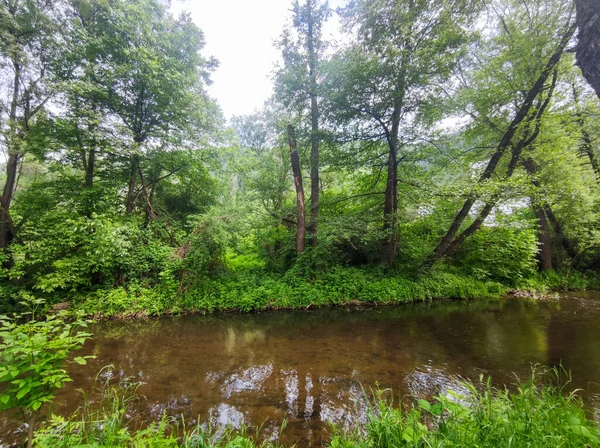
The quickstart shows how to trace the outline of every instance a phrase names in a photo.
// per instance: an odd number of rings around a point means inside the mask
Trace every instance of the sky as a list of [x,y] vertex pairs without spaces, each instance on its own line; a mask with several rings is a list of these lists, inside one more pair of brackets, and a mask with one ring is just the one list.
[[[203,54],[207,56],[214,56],[219,60],[220,66],[212,75],[213,84],[208,88],[209,93],[220,105],[226,118],[230,118],[234,115],[248,114],[261,107],[271,94],[272,88],[271,76],[274,69],[274,65],[279,59],[279,51],[272,45],[281,33],[291,14],[291,0],[181,0],[172,2],[171,10],[176,15],[183,11],[190,12],[192,19],[204,32],[206,44]],[[324,34],[329,35],[337,35],[337,26],[334,20]],[[330,0],[329,5],[334,8],[343,4],[344,0]]]

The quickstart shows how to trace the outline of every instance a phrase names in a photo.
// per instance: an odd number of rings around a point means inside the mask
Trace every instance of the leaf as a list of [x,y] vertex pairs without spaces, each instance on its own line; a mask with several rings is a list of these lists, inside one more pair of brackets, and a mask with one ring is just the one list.
[[431,406],[429,402],[423,399],[419,399],[418,402],[419,407],[429,412],[431,412]]
[[431,409],[431,413],[436,416],[440,416],[442,414],[443,410],[443,405],[440,403],[436,403]]

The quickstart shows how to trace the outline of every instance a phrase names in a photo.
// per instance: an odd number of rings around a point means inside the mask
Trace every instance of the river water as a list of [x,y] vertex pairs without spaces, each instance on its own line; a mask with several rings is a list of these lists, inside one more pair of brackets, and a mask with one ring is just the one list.
[[[186,423],[210,422],[214,425],[262,425],[261,434],[266,437],[276,435],[283,420],[288,421],[281,442],[303,446],[317,446],[331,438],[328,421],[347,427],[364,420],[366,400],[372,387],[391,388],[397,396],[429,397],[448,389],[458,390],[461,379],[491,375],[494,385],[514,384],[516,375],[526,379],[533,364],[552,366],[561,365],[572,371],[573,381],[569,388],[580,388],[592,412],[600,405],[600,293],[576,293],[564,297],[539,301],[520,299],[463,302],[445,301],[395,307],[332,309],[240,315],[230,314],[125,322],[104,322],[93,326],[94,339],[86,344],[81,353],[97,356],[85,366],[71,365],[70,372],[74,381],[58,394],[53,410],[63,414],[74,410],[84,402],[81,388],[93,399],[94,385],[111,375],[114,381],[123,378],[142,383],[137,392],[143,397],[132,403],[132,411],[145,421],[156,421],[165,412],[171,416],[183,416]],[[115,368],[98,376],[99,371],[109,364]]]

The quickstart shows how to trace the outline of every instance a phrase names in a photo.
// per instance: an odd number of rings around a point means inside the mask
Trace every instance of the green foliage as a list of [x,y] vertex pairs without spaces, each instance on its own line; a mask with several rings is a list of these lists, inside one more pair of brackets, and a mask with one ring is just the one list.
[[[73,322],[66,322],[58,316],[51,315],[42,321],[35,321],[32,314],[30,322],[19,323],[25,316],[10,318],[6,316],[0,316],[0,382],[0,410],[18,408],[28,419],[45,404],[53,400],[55,391],[71,380],[63,366],[72,351],[80,348],[91,335],[81,330],[87,326],[88,321],[80,320]],[[75,357],[73,362],[85,365],[87,357]],[[38,299],[32,302],[36,307],[42,304]]]
[[213,312],[219,310],[235,310],[246,311],[269,309],[287,309],[363,303],[381,304],[404,303],[442,298],[452,298],[467,299],[486,297],[497,297],[505,291],[504,287],[499,283],[478,281],[470,278],[444,273],[436,273],[416,279],[399,276],[387,276],[379,269],[368,270],[364,269],[336,267],[313,278],[300,276],[294,269],[283,276],[261,272],[249,272],[229,273],[205,282],[181,295],[177,302],[180,310]]
[[[560,385],[538,385],[539,378],[533,375],[530,379],[517,385],[516,391],[512,392],[507,389],[494,390],[489,380],[479,385],[462,383],[465,393],[449,391],[436,397],[433,403],[420,399],[407,410],[395,408],[392,401],[385,398],[384,392],[379,392],[372,407],[364,433],[349,435],[336,435],[330,445],[335,448],[366,447],[420,447],[425,446],[464,447],[468,446],[489,447],[509,446],[562,447],[594,446],[600,442],[600,429],[596,423],[587,419],[581,400],[575,393],[566,393]],[[552,375],[546,374],[543,379],[547,381],[560,377],[556,371]]]
[[457,256],[459,264],[467,274],[482,280],[487,279],[497,281],[509,285],[514,285],[525,279],[534,277],[536,270],[536,256],[538,252],[537,238],[533,229],[523,228],[497,227],[484,227],[474,235],[466,240]]

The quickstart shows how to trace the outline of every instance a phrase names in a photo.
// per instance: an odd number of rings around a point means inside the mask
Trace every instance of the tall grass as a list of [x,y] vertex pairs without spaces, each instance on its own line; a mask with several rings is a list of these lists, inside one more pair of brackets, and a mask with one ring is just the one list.
[[331,443],[331,448],[370,447],[478,447],[482,448],[521,447],[591,447],[600,445],[600,429],[597,423],[587,419],[582,403],[576,392],[565,393],[563,386],[569,382],[560,381],[560,370],[555,370],[540,376],[534,373],[529,380],[519,383],[514,393],[504,389],[494,389],[489,379],[478,386],[468,382],[463,384],[467,393],[459,394],[452,392],[436,397],[433,404],[421,399],[407,410],[395,407],[383,392],[378,393],[372,404],[367,425],[351,433],[335,435]]
[[[82,407],[66,418],[54,415],[35,433],[34,446],[41,448],[69,448],[76,447],[115,448],[120,447],[143,448],[169,448],[173,447],[194,448],[280,448],[277,440],[269,440],[258,442],[258,429],[255,437],[249,435],[246,428],[236,430],[227,427],[213,429],[210,425],[204,426],[199,424],[190,429],[164,414],[159,421],[146,426],[133,414],[132,403],[141,398],[136,394],[139,384],[121,380],[115,385],[108,380],[101,383],[100,389],[101,399],[97,401],[86,399]],[[284,430],[285,422],[280,432]]]
[[[433,402],[418,400],[406,409],[396,406],[387,390],[377,392],[371,403],[366,425],[344,433],[334,428],[330,448],[451,447],[478,447],[482,448],[527,447],[551,448],[560,447],[600,447],[600,429],[597,423],[587,419],[582,402],[576,392],[566,393],[565,387],[569,383],[561,378],[563,372],[559,369],[542,373],[538,369],[528,380],[518,383],[514,391],[493,388],[489,379],[476,384],[466,382],[462,384],[463,393],[448,392],[435,397]],[[230,428],[212,428],[199,425],[189,430],[164,416],[161,420],[144,428],[130,416],[130,405],[136,398],[136,386],[131,384],[112,386],[104,385],[103,399],[97,404],[89,402],[67,419],[55,416],[36,433],[35,447],[64,448],[78,446],[117,447],[256,448],[276,448],[281,446],[277,440],[258,442],[258,437],[249,436],[246,429],[236,431]]]

